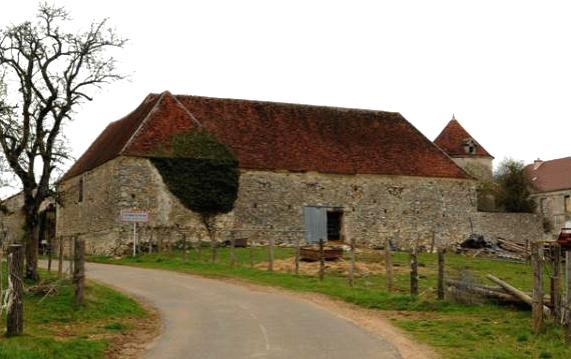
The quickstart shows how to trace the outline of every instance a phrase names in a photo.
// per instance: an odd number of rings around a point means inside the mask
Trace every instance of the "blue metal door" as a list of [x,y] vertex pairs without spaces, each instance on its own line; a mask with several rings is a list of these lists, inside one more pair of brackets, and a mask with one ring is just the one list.
[[327,240],[327,221],[326,208],[321,207],[317,207],[306,206],[304,209],[305,233],[305,238],[306,242],[311,244],[318,243],[320,239]]

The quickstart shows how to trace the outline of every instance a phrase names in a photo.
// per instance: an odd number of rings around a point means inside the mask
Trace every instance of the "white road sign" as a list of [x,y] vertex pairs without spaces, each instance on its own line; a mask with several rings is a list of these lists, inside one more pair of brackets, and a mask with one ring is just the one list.
[[149,213],[145,211],[121,211],[120,218],[120,220],[124,222],[137,223],[147,223],[149,220]]

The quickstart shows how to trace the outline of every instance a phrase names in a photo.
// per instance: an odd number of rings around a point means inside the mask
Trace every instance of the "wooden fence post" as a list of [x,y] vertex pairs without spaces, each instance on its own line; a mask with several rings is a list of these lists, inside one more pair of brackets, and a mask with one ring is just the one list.
[[323,238],[319,238],[319,258],[320,262],[319,273],[319,280],[323,282],[325,271],[325,265],[324,246],[324,242]]
[[543,325],[543,300],[544,296],[543,289],[543,242],[533,242],[531,248],[532,248],[531,255],[532,266],[534,278],[533,297],[532,307],[533,329],[534,333],[538,334],[541,330]]
[[3,278],[4,274],[3,270],[3,266],[4,246],[4,242],[6,238],[6,235],[3,235],[2,241],[0,243],[0,301],[2,301],[4,297],[4,283]]
[[301,250],[301,240],[298,235],[297,239],[296,237],[296,242],[295,261],[295,274],[298,275],[299,273],[300,264]]
[[9,292],[6,325],[7,323],[7,336],[9,337],[21,335],[23,332],[23,317],[24,313],[23,296],[23,280],[24,258],[24,247],[20,244],[13,244],[8,247],[8,270]]
[[230,232],[231,237],[230,240],[230,263],[231,267],[235,267],[236,263],[235,243],[235,234],[234,232]]
[[273,235],[270,235],[269,246],[268,251],[269,251],[268,255],[269,255],[268,267],[268,271],[271,272],[273,272],[274,264],[274,240]]
[[212,256],[212,263],[216,263],[217,255],[217,242],[215,239],[211,238],[211,242]]
[[355,252],[356,242],[354,237],[352,237],[350,241],[350,258],[349,279],[349,284],[352,289],[354,286],[354,282],[355,262]]
[[183,247],[182,260],[186,262],[188,260],[188,256],[187,249],[188,251],[187,237],[185,232],[182,232],[183,242]]
[[74,236],[70,236],[69,239],[69,256],[68,260],[69,264],[69,277],[71,278],[73,274],[74,270],[73,266],[74,262],[73,263],[74,257]]
[[63,263],[64,243],[63,236],[59,236],[58,243],[58,250],[59,254],[58,255],[58,277],[61,278],[62,278],[63,272]]
[[254,252],[255,249],[253,245],[253,240],[252,242],[249,238],[248,241],[249,252],[250,262],[250,267],[253,268],[254,268],[255,263]]
[[149,236],[148,253],[150,254],[152,253],[153,239],[154,231],[152,227],[149,227],[149,232],[150,232]]
[[393,291],[393,276],[392,259],[390,247],[390,241],[388,238],[385,243],[385,262],[386,278],[387,290],[389,293]]
[[438,300],[443,300],[445,297],[445,291],[444,287],[445,279],[445,255],[446,249],[444,248],[440,248],[440,247],[436,250],[438,250],[438,273],[437,294]]
[[565,307],[566,317],[566,343],[571,346],[571,251],[568,247],[566,250],[566,261],[565,265],[566,277],[566,289],[567,287],[566,296]]
[[416,244],[414,244],[411,249],[410,252],[410,294],[414,297],[418,296],[418,278],[418,272],[417,249]]
[[74,263],[73,282],[75,286],[75,304],[79,306],[83,305],[84,301],[85,283],[85,239],[80,239],[76,236],[74,239]]
[[561,248],[558,243],[554,243],[551,248],[552,260],[552,274],[551,278],[550,291],[551,303],[553,310],[553,316],[556,322],[561,323],[561,279],[560,281],[561,273]]
[[51,236],[51,234],[48,234],[47,246],[48,252],[48,269],[47,267],[48,273],[51,273],[52,265],[52,261],[53,243],[53,239]]

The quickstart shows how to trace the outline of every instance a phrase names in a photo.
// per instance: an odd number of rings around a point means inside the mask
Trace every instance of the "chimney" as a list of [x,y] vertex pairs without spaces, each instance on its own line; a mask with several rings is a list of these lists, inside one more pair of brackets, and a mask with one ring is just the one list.
[[536,170],[543,164],[543,161],[539,158],[535,160],[533,165],[533,169]]

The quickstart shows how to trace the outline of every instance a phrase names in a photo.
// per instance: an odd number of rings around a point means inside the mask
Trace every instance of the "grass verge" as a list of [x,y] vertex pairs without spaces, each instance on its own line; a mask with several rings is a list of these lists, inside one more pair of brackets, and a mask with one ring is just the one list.
[[[459,304],[450,300],[438,301],[435,297],[436,273],[436,255],[422,254],[420,258],[420,296],[415,299],[407,294],[409,284],[408,255],[404,253],[395,253],[393,257],[396,292],[386,293],[384,273],[366,273],[358,277],[354,288],[349,288],[346,277],[341,273],[329,271],[323,282],[311,275],[297,275],[285,272],[269,272],[261,268],[267,255],[264,248],[236,249],[239,266],[229,267],[229,249],[220,249],[216,263],[212,263],[208,250],[188,252],[184,255],[180,252],[144,254],[134,258],[130,257],[119,258],[93,257],[89,260],[97,262],[186,272],[211,277],[234,278],[295,291],[319,293],[367,308],[382,310],[393,323],[411,334],[414,338],[431,346],[445,358],[571,358],[571,350],[563,344],[563,331],[552,323],[548,323],[544,332],[538,335],[531,334],[531,313],[525,308],[507,307],[485,302],[467,304]],[[472,258],[448,253],[446,260],[447,276],[454,277],[468,270],[476,280],[481,279],[489,272],[524,290],[531,290],[532,278],[530,265],[489,259]],[[379,263],[382,259],[381,254],[372,251],[358,253],[358,262],[363,263]],[[277,248],[275,254],[277,260],[293,256],[293,249]],[[249,267],[251,262],[255,264],[254,268]]]
[[[4,335],[0,337],[0,358],[20,359],[51,358],[69,359],[74,358],[104,358],[112,351],[117,336],[127,334],[136,326],[137,322],[144,319],[147,315],[146,311],[134,300],[122,294],[93,282],[88,282],[86,286],[85,306],[76,307],[73,302],[73,287],[68,279],[59,280],[54,276],[42,271],[42,283],[57,283],[57,289],[48,295],[28,290],[32,284],[25,282],[24,315],[24,336],[8,338]],[[0,320],[4,333],[6,325],[5,310]]]

